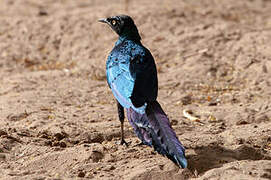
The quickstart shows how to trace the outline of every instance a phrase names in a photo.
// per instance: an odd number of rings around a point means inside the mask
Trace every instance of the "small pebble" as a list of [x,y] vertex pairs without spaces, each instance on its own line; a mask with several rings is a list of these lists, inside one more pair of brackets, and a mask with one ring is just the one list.
[[85,177],[85,172],[81,171],[78,173],[78,177]]
[[103,159],[104,156],[102,152],[98,151],[92,151],[92,155],[91,153],[90,157],[93,161],[94,162],[98,162],[102,159]]
[[39,16],[47,16],[48,14],[49,13],[43,10],[40,10],[38,13]]
[[66,143],[62,141],[59,143],[60,147],[65,148],[67,147]]
[[52,143],[52,146],[59,146],[60,145],[58,141],[56,141]]
[[64,139],[67,135],[64,133],[57,133],[53,136],[55,136],[56,140],[60,141],[60,140]]
[[0,153],[0,160],[5,160],[6,159],[6,155],[2,153]]
[[248,122],[244,120],[239,120],[241,121],[236,122],[236,125],[243,125],[250,124]]
[[8,135],[7,134],[4,130],[0,130],[0,137],[4,135]]

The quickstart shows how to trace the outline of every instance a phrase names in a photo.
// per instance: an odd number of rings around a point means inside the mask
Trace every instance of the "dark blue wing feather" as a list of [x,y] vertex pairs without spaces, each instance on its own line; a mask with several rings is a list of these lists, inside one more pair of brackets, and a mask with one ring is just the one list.
[[158,91],[158,87],[157,72],[155,63],[153,58],[151,54],[147,49],[143,47],[144,49],[144,56],[138,56],[135,54],[130,64],[130,72],[135,75],[132,75],[135,77],[135,81],[134,88],[132,93],[131,100],[132,101],[134,106],[137,107],[143,106],[142,105],[146,102],[156,101]]

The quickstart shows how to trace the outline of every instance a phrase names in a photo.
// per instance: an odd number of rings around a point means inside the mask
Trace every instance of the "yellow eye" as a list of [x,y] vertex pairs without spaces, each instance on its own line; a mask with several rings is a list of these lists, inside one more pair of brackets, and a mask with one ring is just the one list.
[[115,26],[117,22],[115,21],[117,20],[112,20],[112,22],[111,22],[113,26]]

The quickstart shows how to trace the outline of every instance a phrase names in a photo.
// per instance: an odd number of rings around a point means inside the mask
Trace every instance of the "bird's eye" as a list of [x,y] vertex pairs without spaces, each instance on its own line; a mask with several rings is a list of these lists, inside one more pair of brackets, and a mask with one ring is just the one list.
[[117,23],[116,20],[112,20],[111,23],[114,27]]

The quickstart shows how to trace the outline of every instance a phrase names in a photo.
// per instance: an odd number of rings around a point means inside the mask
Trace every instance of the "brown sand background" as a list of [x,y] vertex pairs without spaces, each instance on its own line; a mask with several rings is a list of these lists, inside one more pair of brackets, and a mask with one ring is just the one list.
[[[139,0],[135,1],[115,0],[1,0],[0,5],[0,169],[1,179],[92,179],[185,179],[189,178],[202,179],[271,179],[271,17],[271,0],[159,0],[149,1]],[[166,158],[159,155],[147,146],[134,146],[139,142],[127,121],[125,123],[126,140],[132,143],[128,148],[116,144],[120,137],[120,126],[113,97],[106,83],[105,70],[106,57],[112,48],[117,37],[106,25],[97,23],[97,19],[126,12],[133,17],[140,31],[144,45],[150,49],[156,61],[159,73],[159,101],[170,119],[173,127],[185,147],[189,165],[188,169],[179,169]],[[199,119],[193,122],[183,116],[183,110],[191,110]]]

